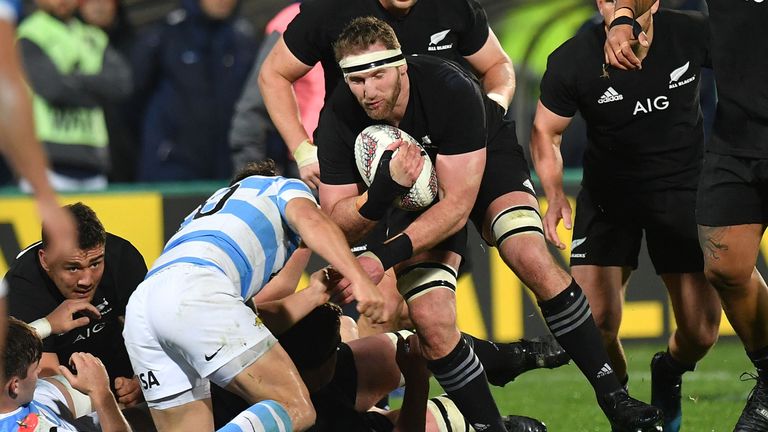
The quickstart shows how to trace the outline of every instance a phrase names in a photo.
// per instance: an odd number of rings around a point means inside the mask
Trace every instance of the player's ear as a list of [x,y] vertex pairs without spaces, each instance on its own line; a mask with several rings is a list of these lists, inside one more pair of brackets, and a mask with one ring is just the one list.
[[407,71],[407,64],[403,64],[403,65],[398,66],[398,70],[400,74],[401,75],[405,75]]
[[45,249],[41,247],[38,251],[39,260],[42,267],[46,272],[50,270],[50,266],[47,262],[46,256]]

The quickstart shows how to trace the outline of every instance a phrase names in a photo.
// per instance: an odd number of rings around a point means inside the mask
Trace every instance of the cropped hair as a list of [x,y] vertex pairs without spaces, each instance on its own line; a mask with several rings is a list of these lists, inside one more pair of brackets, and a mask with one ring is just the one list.
[[371,46],[377,43],[381,43],[386,49],[400,49],[401,46],[397,38],[393,29],[383,20],[371,16],[355,18],[343,29],[333,46],[335,56],[337,62],[349,55],[357,54],[366,50]]
[[229,185],[231,186],[247,177],[255,175],[266,176],[276,176],[277,174],[276,164],[272,159],[268,158],[264,160],[256,162],[250,162],[237,172],[231,180]]
[[[94,211],[88,206],[81,202],[62,207],[69,212],[73,217],[77,228],[78,242],[78,248],[82,250],[92,249],[105,244],[106,240],[106,232],[101,222]],[[46,232],[45,226],[43,226],[42,233],[42,248],[45,249],[48,244],[48,236]]]
[[21,379],[27,378],[27,373],[30,366],[41,359],[43,350],[42,340],[31,326],[13,317],[9,317],[7,335],[3,356],[4,364],[4,379],[7,380],[13,377],[17,377]]

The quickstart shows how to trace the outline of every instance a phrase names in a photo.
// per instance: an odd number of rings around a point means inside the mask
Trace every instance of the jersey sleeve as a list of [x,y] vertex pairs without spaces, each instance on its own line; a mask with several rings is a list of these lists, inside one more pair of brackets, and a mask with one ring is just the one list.
[[474,54],[482,48],[486,42],[489,36],[489,26],[486,13],[480,4],[475,0],[461,0],[466,2],[468,10],[464,15],[466,20],[466,27],[459,36],[458,41],[458,49],[462,56],[469,56]]
[[436,95],[436,99],[428,104],[428,123],[440,125],[438,135],[431,137],[434,142],[437,137],[438,153],[444,155],[453,155],[467,153],[478,150],[485,147],[487,139],[486,112],[484,100],[485,96],[481,91],[479,86],[469,77],[465,73],[457,74],[447,71],[447,78],[443,81],[448,85],[444,89],[427,87],[427,91]]
[[573,82],[570,76],[569,69],[559,60],[562,53],[562,47],[549,56],[546,70],[542,78],[540,86],[540,100],[545,107],[557,115],[564,117],[573,117],[578,109],[577,93]]
[[286,45],[293,55],[303,63],[309,66],[313,66],[320,60],[323,47],[323,43],[331,43],[334,41],[325,41],[323,30],[325,25],[323,25],[324,17],[330,7],[325,0],[305,0],[301,5],[299,14],[294,18],[283,33],[283,37]]
[[316,199],[306,184],[300,180],[296,179],[282,179],[278,189],[278,192],[276,196],[278,206],[281,214],[285,215],[285,208],[288,202],[297,198],[304,198],[311,201],[317,205]]

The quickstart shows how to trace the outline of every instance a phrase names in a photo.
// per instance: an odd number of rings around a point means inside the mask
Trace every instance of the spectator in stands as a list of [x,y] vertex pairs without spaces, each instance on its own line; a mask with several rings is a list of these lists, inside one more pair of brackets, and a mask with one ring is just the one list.
[[52,316],[59,305],[66,302],[71,303],[70,314],[78,311],[78,303],[91,303],[98,311],[98,318],[93,314],[78,322],[79,326],[69,331],[49,337],[44,342],[42,359],[40,365],[43,377],[59,373],[58,365],[67,363],[73,352],[88,352],[100,358],[104,363],[111,379],[111,385],[121,403],[131,405],[141,400],[139,381],[135,377],[123,342],[122,331],[126,305],[130,296],[146,274],[147,269],[142,256],[128,241],[106,232],[93,210],[81,203],[64,207],[75,217],[78,239],[74,249],[56,258],[49,256],[46,231],[41,242],[28,248],[17,257],[5,277],[8,287],[8,310],[10,314],[26,322],[32,322]]
[[164,22],[138,39],[133,55],[133,67],[136,84],[136,100],[141,112],[141,140],[142,152],[139,165],[139,181],[162,181],[230,178],[232,171],[232,163],[227,136],[236,101],[241,93],[257,51],[257,43],[251,26],[237,14],[237,0],[182,0],[182,8],[169,14]]
[[[131,87],[130,72],[126,63],[114,49],[109,48],[106,34],[98,28],[85,24],[74,16],[77,0],[36,0],[39,9],[26,19],[19,27],[17,32],[24,65],[33,93],[33,103],[37,136],[45,145],[52,167],[49,176],[54,187],[59,190],[105,189],[107,182],[106,174],[109,162],[107,153],[108,139],[102,106],[105,101],[118,100],[127,96]],[[29,188],[22,180],[22,189]]]
[[[135,131],[133,111],[126,101],[108,102],[102,105],[106,122],[109,140],[109,155],[112,162],[108,176],[110,182],[131,182],[135,180],[139,152],[138,137]],[[99,28],[107,34],[110,46],[116,50],[125,58],[129,58],[135,34],[133,27],[129,21],[125,8],[121,0],[80,0],[79,15],[84,22]]]
[[[235,172],[250,162],[271,158],[277,163],[280,175],[299,178],[299,172],[293,158],[270,118],[262,95],[258,85],[258,75],[264,60],[294,17],[299,13],[300,2],[292,2],[267,23],[265,30],[266,37],[261,44],[259,52],[243,92],[236,106],[229,137]],[[302,123],[308,136],[312,135],[317,125],[325,94],[323,69],[319,62],[305,75],[293,83]]]

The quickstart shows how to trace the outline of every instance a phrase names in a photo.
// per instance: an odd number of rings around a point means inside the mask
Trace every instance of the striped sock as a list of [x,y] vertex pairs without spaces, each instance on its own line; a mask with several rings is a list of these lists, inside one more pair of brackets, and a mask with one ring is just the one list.
[[485,432],[506,432],[503,422],[489,389],[483,367],[476,355],[465,339],[461,337],[456,347],[446,357],[428,362],[429,369],[472,427],[476,430],[481,430]]
[[571,284],[562,292],[553,298],[539,303],[542,314],[551,332],[589,381],[598,396],[610,393],[622,387],[612,368],[594,320],[587,300],[577,282],[573,279]]
[[278,403],[273,400],[266,400],[255,404],[239,414],[217,432],[292,432],[292,422],[286,410]]

